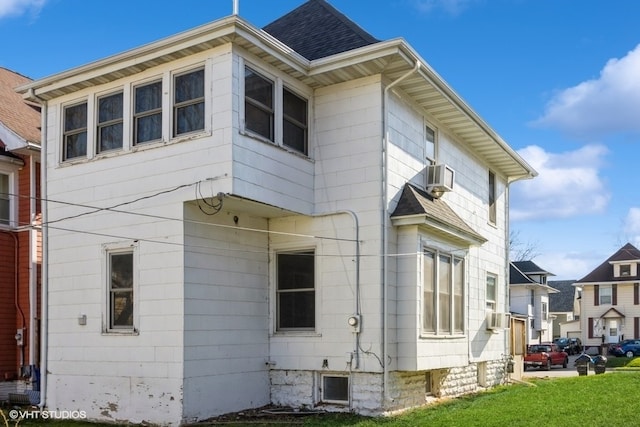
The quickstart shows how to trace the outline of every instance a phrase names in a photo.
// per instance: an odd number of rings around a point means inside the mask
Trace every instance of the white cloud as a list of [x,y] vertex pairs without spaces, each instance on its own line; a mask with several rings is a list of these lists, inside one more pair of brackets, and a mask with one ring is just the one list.
[[622,132],[640,132],[640,122],[636,113],[640,110],[640,54],[640,44],[621,59],[614,58],[608,61],[597,79],[588,80],[577,85],[563,90],[556,94],[547,105],[544,115],[532,123],[539,126],[558,129],[570,135],[581,138],[596,138],[603,135]]
[[429,13],[438,9],[442,10],[448,14],[456,16],[463,12],[465,9],[469,8],[471,4],[478,0],[415,0],[416,9],[423,13]]
[[603,165],[603,160],[608,153],[607,148],[601,145],[587,145],[577,150],[558,154],[547,152],[539,146],[530,146],[518,151],[521,156],[538,171],[539,175],[535,179],[518,182],[511,186],[510,211],[510,217],[512,221],[554,218],[564,218],[601,212],[607,205],[610,198],[609,192],[599,174],[599,170]]
[[624,222],[624,233],[626,237],[627,235],[627,240],[635,246],[640,247],[640,207],[631,207],[628,212]]
[[47,0],[0,0],[0,19],[7,16],[11,16],[20,15],[28,11],[31,11],[37,14],[44,5]]
[[584,277],[611,255],[610,253],[599,253],[591,252],[587,253],[569,252],[548,252],[535,258],[535,263],[556,276],[549,277],[549,280],[578,280]]

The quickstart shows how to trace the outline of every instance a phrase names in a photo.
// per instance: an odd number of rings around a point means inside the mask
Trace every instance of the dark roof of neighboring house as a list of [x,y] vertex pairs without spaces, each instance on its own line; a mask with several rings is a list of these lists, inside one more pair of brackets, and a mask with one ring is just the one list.
[[543,269],[536,264],[532,261],[513,261],[512,263],[522,272],[526,274],[544,274],[553,276],[553,274]]
[[573,312],[574,308],[575,291],[576,289],[573,285],[576,280],[565,280],[561,281],[548,281],[548,285],[560,291],[559,293],[549,294],[549,312]]
[[309,0],[294,10],[265,26],[263,30],[270,34],[309,60],[314,60],[379,42],[372,36],[324,0]]
[[392,218],[407,216],[418,216],[422,215],[431,222],[442,224],[476,241],[486,242],[486,239],[475,231],[445,203],[442,199],[434,198],[426,192],[417,188],[410,184],[406,184],[404,187],[397,205],[394,211],[391,215]]
[[509,284],[512,285],[519,284],[517,285],[524,284],[537,284],[535,282],[515,266],[513,261],[509,266]]
[[[629,243],[627,243],[610,257],[601,264],[595,269],[579,280],[575,283],[593,283],[612,282],[619,281],[619,278],[615,278],[613,274],[613,266],[610,262],[631,261],[640,261],[640,250]],[[633,276],[628,276],[623,279],[627,280],[637,280],[640,278],[640,274]],[[638,273],[640,273],[640,269],[638,269]]]
[[[18,136],[27,141],[36,144],[40,144],[40,113],[25,102],[20,94],[15,91],[15,87],[32,81],[32,80],[8,69],[0,67],[0,126],[2,125]],[[2,145],[6,145],[6,141]]]

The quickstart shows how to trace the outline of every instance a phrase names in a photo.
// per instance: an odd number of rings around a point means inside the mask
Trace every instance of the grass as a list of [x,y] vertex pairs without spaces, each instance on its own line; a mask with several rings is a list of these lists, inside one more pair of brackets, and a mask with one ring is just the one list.
[[[634,424],[637,419],[637,398],[640,387],[640,371],[617,371],[607,374],[531,380],[532,386],[517,384],[497,387],[487,392],[458,398],[434,405],[409,411],[395,417],[375,418],[363,417],[350,414],[331,414],[283,419],[239,420],[232,424],[236,426],[247,425],[251,426],[298,425],[317,427],[337,427],[344,426],[367,427],[405,427],[423,425],[434,427],[466,426],[493,427],[511,426],[518,427],[556,427],[565,427],[569,425],[586,425],[593,427]],[[95,424],[66,421],[47,422],[32,420],[24,420],[18,425],[23,426],[74,427],[99,426]],[[627,364],[640,366],[640,357],[631,361],[621,357]]]

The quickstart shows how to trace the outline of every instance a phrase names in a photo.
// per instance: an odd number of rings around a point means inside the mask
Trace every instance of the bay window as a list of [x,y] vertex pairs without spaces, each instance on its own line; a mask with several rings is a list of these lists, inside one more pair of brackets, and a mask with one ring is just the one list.
[[438,335],[464,334],[464,287],[464,278],[465,272],[463,259],[436,250],[427,249],[423,250],[423,295],[422,326],[423,332]]

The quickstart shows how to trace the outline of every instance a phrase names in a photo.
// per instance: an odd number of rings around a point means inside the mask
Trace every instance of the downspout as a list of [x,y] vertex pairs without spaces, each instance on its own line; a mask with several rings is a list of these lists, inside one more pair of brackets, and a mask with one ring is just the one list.
[[41,325],[40,332],[41,336],[40,357],[40,400],[38,405],[41,410],[45,409],[46,401],[47,384],[48,338],[48,228],[47,224],[48,218],[47,172],[47,152],[46,147],[48,127],[48,106],[47,101],[37,96],[34,89],[30,88],[23,98],[32,100],[41,104],[41,160],[40,164],[41,170],[41,217],[42,249],[41,261],[42,265],[41,270]]
[[36,366],[36,356],[37,352],[36,345],[36,322],[38,310],[37,303],[37,241],[37,232],[33,227],[36,219],[37,193],[36,184],[38,171],[35,170],[35,161],[32,155],[30,158],[30,220],[29,243],[30,247],[29,256],[29,365],[31,372],[32,380],[35,380],[33,368]]
[[[508,179],[505,186],[505,247],[506,251],[505,278],[506,295],[505,308],[505,313],[510,313],[510,297],[509,274],[510,270],[509,266],[510,262],[510,227],[509,220],[510,198],[510,188]],[[504,325],[509,329],[505,329],[504,336],[505,343],[504,347],[506,352],[506,357],[511,357],[511,329],[510,325]],[[508,319],[511,319],[510,315]]]
[[381,241],[382,251],[382,268],[381,275],[383,304],[382,317],[382,357],[383,379],[383,404],[389,401],[388,391],[389,373],[387,360],[389,356],[388,344],[388,282],[387,278],[388,268],[388,229],[389,225],[388,204],[388,144],[389,146],[388,112],[387,107],[388,103],[389,91],[396,85],[419,70],[420,66],[420,62],[416,60],[414,67],[409,71],[385,87],[383,94],[382,116],[383,120],[383,129],[382,152],[381,163],[382,161],[382,202],[381,206],[382,222],[382,237]]

